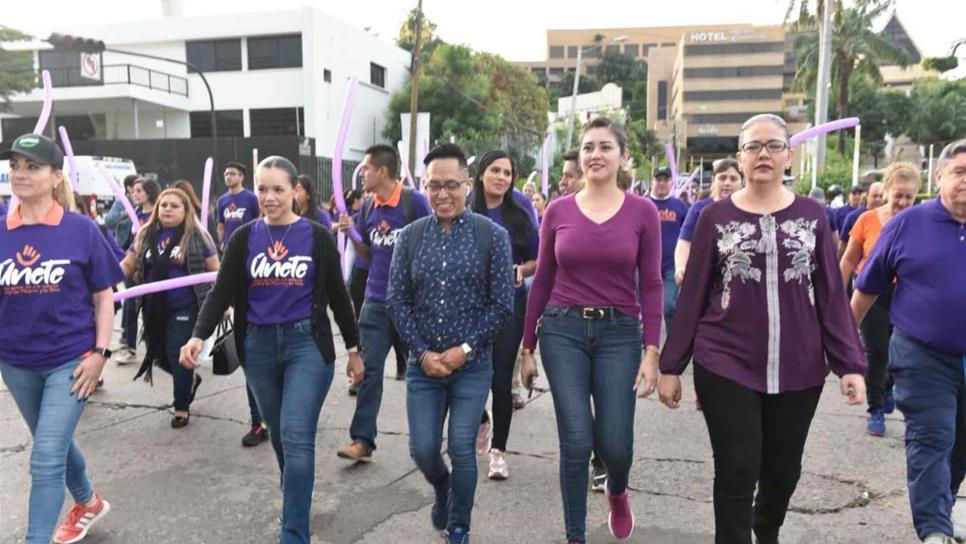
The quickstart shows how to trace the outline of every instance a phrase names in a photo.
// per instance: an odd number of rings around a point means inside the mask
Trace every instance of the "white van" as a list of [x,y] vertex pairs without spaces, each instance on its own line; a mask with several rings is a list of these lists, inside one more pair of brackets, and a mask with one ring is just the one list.
[[[114,193],[107,181],[103,179],[95,165],[102,164],[121,185],[126,176],[138,173],[132,160],[123,158],[92,156],[75,156],[75,161],[77,165],[79,188],[78,193],[84,195],[95,195],[99,201],[113,201]],[[11,192],[9,174],[9,161],[0,159],[0,195],[9,196]],[[65,174],[70,175],[70,166],[68,161],[65,157],[64,170]]]

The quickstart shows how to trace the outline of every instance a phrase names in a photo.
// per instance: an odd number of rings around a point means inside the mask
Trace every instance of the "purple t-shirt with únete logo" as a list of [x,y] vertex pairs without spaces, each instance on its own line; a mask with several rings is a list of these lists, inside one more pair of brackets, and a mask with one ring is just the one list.
[[88,217],[64,211],[58,224],[19,225],[11,230],[10,218],[0,222],[0,328],[4,336],[0,346],[0,361],[17,367],[39,372],[52,369],[82,355],[95,347],[96,335],[92,294],[109,288],[124,278],[118,261],[95,223]]
[[217,212],[218,222],[224,226],[222,245],[227,243],[235,229],[259,217],[260,211],[257,197],[252,191],[243,190],[239,193],[234,195],[229,192],[220,196],[217,201]]
[[[370,263],[365,298],[380,302],[386,302],[389,273],[394,248],[400,232],[407,225],[403,211],[402,202],[394,206],[386,205],[377,206],[373,204],[366,218],[365,224],[360,226],[360,230],[370,247]],[[432,211],[427,198],[424,194],[414,191],[411,195],[413,220],[429,215]]]
[[[158,235],[158,248],[148,248],[145,256],[148,262],[145,272],[145,282],[157,281],[153,265],[157,254],[163,253],[171,242],[171,238],[176,232],[176,228],[163,228]],[[187,276],[188,272],[184,264],[179,262],[181,258],[181,244],[171,249],[168,271],[168,279],[172,279]],[[189,286],[166,291],[168,305],[182,304],[193,300],[195,296],[193,288]],[[207,259],[215,254],[215,249],[204,244],[203,257]],[[129,251],[134,252],[133,246]]]
[[263,221],[256,222],[250,231],[248,243],[247,275],[249,279],[247,318],[248,322],[261,325],[282,324],[311,317],[313,299],[312,295],[316,265],[312,258],[313,234],[311,223],[302,217],[290,225],[269,226]]

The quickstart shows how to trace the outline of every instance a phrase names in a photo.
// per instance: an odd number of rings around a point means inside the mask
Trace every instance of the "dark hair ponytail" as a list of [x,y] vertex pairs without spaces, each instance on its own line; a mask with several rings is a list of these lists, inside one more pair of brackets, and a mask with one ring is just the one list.
[[528,249],[529,229],[535,229],[528,212],[515,201],[513,193],[513,181],[516,177],[516,167],[515,162],[509,154],[502,150],[492,150],[483,155],[478,164],[477,171],[473,184],[473,189],[470,199],[470,207],[473,212],[486,215],[488,210],[487,206],[483,181],[483,175],[492,163],[500,159],[508,159],[511,166],[511,181],[510,186],[504,194],[501,206],[502,220],[509,232],[512,246],[515,253],[520,254],[526,254]]
[[275,155],[264,158],[258,165],[258,169],[267,168],[281,169],[286,172],[287,176],[293,189],[297,183],[298,173],[297,169],[291,161],[284,157]]

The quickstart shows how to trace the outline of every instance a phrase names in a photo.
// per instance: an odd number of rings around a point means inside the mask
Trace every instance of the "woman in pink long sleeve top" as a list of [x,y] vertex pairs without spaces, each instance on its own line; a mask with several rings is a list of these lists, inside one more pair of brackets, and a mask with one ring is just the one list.
[[659,391],[662,402],[674,409],[679,405],[681,386],[679,377],[694,356],[694,384],[708,426],[715,464],[714,497],[716,544],[751,544],[753,529],[759,544],[775,544],[801,470],[801,458],[810,425],[829,370],[841,377],[841,387],[850,404],[864,403],[864,358],[836,260],[836,249],[823,207],[783,188],[782,175],[793,160],[785,122],[777,116],[765,114],[752,117],[741,128],[738,159],[748,185],[728,198],[710,204],[700,216],[693,239],[675,319],[661,357]]
[[547,372],[555,408],[561,457],[560,479],[567,537],[572,544],[586,542],[587,463],[594,448],[607,468],[607,491],[610,508],[609,526],[614,537],[625,539],[633,532],[634,520],[627,494],[627,482],[633,454],[635,391],[645,397],[655,389],[663,303],[663,284],[660,270],[661,250],[660,225],[656,207],[649,201],[618,188],[617,177],[621,162],[628,158],[627,139],[621,127],[605,118],[596,118],[582,128],[580,158],[586,182],[585,187],[574,195],[558,199],[546,209],[541,228],[537,270],[528,301],[524,331],[521,379],[530,388],[537,371],[532,354],[539,338],[543,365]]

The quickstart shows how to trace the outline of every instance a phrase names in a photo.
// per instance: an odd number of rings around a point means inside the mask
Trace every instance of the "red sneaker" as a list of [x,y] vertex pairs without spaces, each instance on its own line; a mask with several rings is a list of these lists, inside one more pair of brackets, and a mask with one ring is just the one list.
[[85,538],[91,526],[109,512],[111,506],[100,497],[99,493],[95,492],[92,504],[76,504],[70,509],[64,522],[56,531],[54,539],[55,544],[70,544],[78,542]]
[[608,489],[608,500],[610,508],[610,513],[608,521],[608,525],[611,533],[614,537],[620,540],[625,540],[629,538],[633,532],[635,522],[628,496],[628,492],[625,488],[625,491],[618,495],[611,495]]

